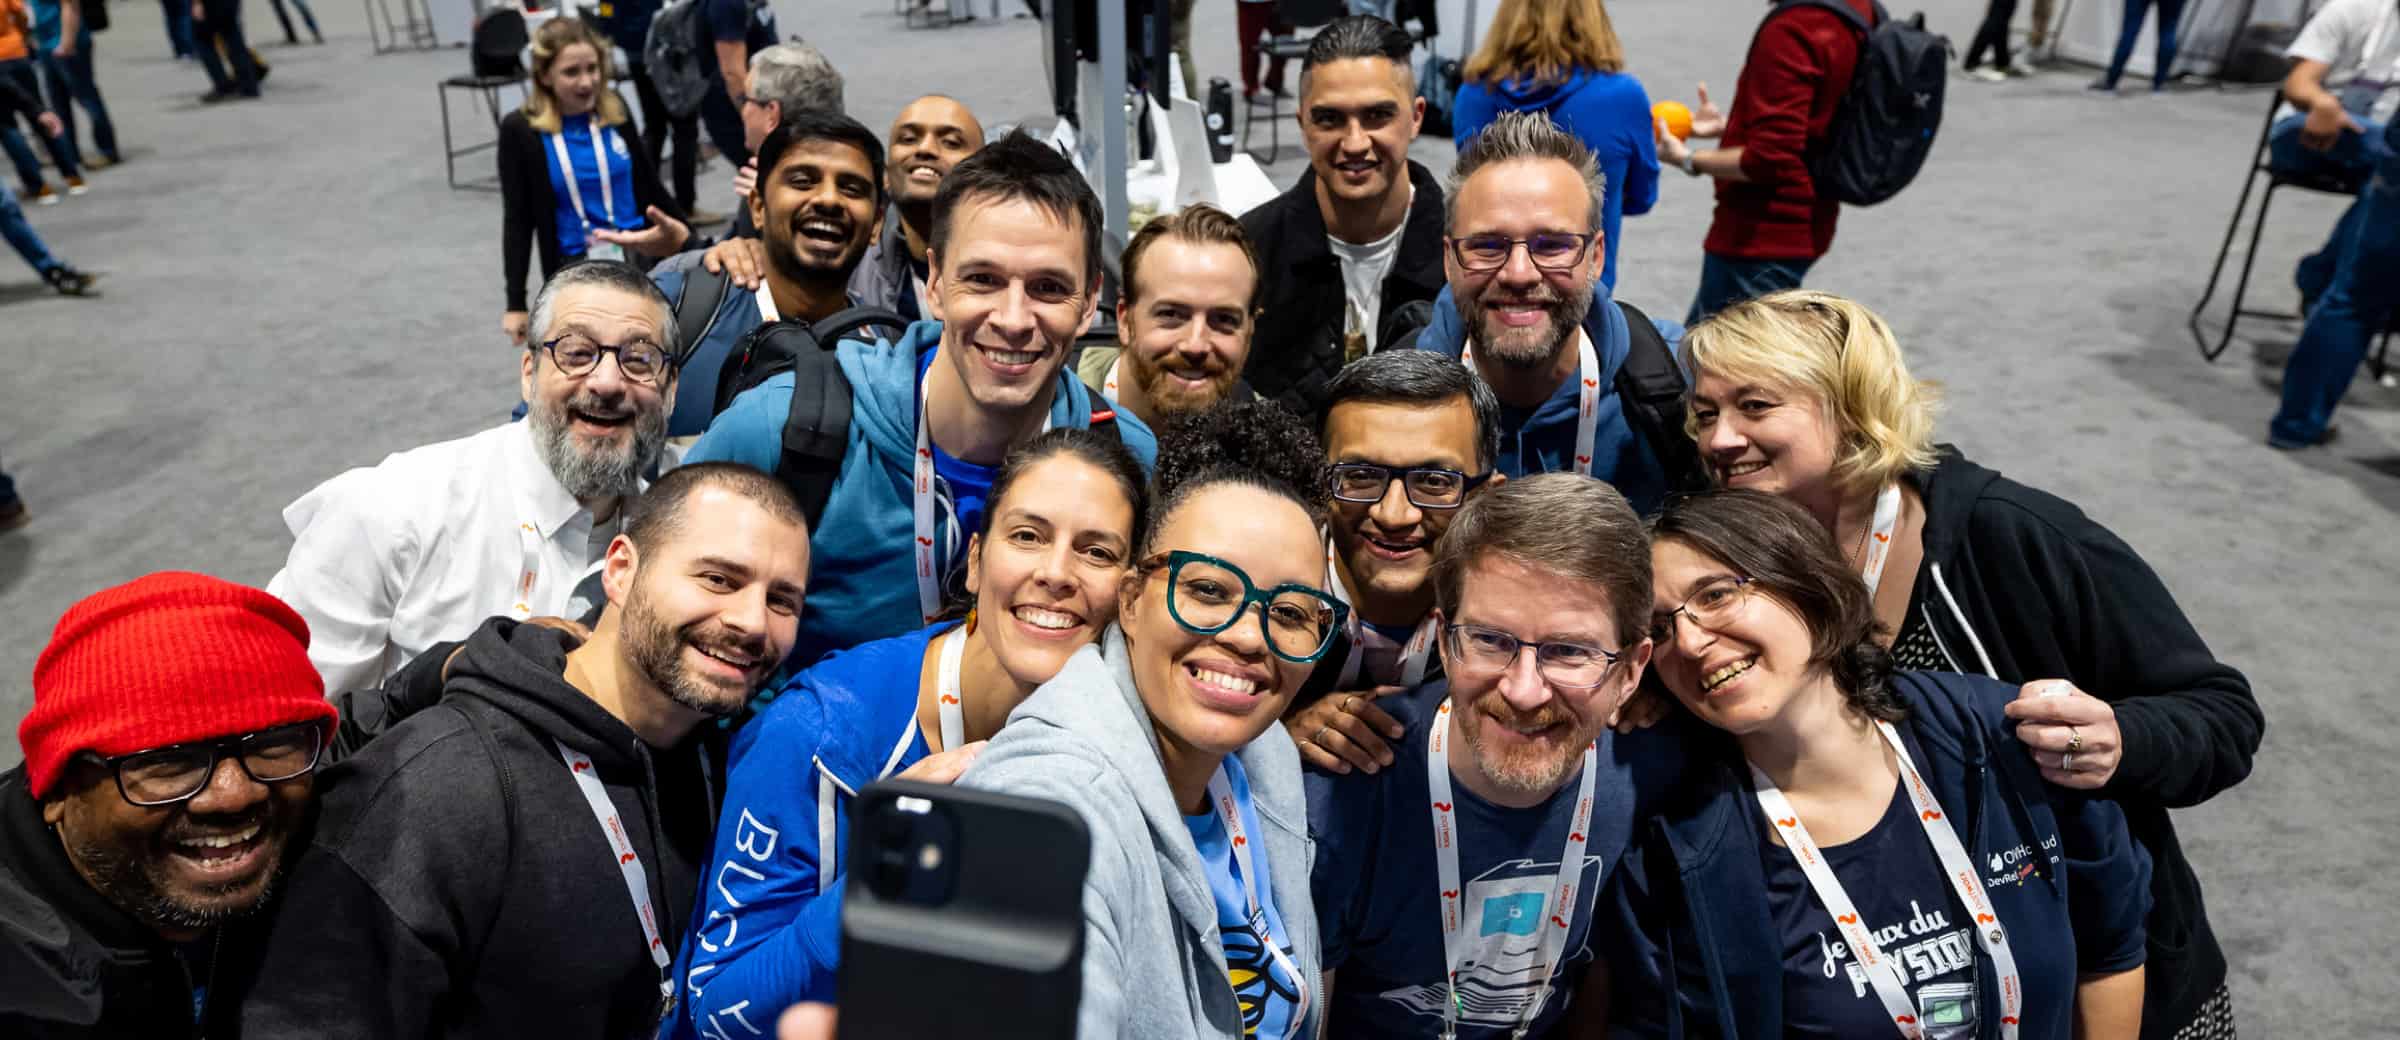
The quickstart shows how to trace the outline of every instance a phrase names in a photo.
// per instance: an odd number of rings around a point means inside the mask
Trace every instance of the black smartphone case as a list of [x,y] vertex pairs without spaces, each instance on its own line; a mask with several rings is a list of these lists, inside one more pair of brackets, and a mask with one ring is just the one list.
[[[981,1038],[1067,1040],[1075,1035],[1084,942],[1082,895],[1092,838],[1077,813],[1055,802],[968,788],[889,779],[864,788],[853,811],[842,920],[838,1031],[842,1040]],[[930,907],[880,898],[867,883],[878,819],[897,812],[894,799],[919,797],[948,810],[956,824],[956,886],[945,906]]]

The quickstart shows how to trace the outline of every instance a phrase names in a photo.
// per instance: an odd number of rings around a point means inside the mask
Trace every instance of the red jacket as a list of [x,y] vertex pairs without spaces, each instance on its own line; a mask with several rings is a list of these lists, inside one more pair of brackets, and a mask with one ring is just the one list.
[[[1839,202],[1817,197],[1804,157],[1824,141],[1835,113],[1850,84],[1862,45],[1860,34],[1833,11],[1803,5],[1771,13],[1753,42],[1741,73],[1721,146],[1744,148],[1741,168],[1749,182],[1717,181],[1714,221],[1703,246],[1707,252],[1737,259],[1813,259],[1826,253],[1834,234]],[[1872,21],[1872,0],[1847,0],[1865,18]]]

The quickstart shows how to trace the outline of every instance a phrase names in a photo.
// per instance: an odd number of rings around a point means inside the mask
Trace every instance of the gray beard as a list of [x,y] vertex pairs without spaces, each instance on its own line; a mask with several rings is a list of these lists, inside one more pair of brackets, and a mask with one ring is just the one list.
[[626,452],[583,448],[578,445],[566,412],[568,404],[533,406],[528,417],[538,455],[567,492],[578,499],[626,497],[639,492],[642,478],[657,460],[666,439],[666,417],[664,409],[648,413],[636,412],[633,443]]

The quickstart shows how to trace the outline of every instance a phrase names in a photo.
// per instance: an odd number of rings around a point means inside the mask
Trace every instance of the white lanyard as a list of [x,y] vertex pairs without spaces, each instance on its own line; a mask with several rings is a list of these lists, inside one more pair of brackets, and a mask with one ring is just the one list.
[[[1428,668],[1438,628],[1436,617],[1430,614],[1420,622],[1401,651],[1400,686],[1410,688],[1421,686]],[[1335,689],[1348,689],[1359,681],[1363,668],[1364,647],[1362,637],[1364,623],[1355,608],[1348,613],[1345,632],[1351,645]],[[1346,605],[1356,607],[1341,579],[1333,543],[1329,538],[1327,548],[1330,585],[1334,596]]]
[[[613,190],[608,158],[601,141],[613,132],[610,128],[594,122],[590,128],[593,153],[602,190],[601,211],[607,222],[604,226],[613,229],[617,226],[613,216]],[[566,149],[563,132],[549,135],[571,201],[576,211],[585,221],[587,239],[592,228],[598,226],[591,219],[580,194],[577,175]]]
[[1862,577],[1871,597],[1876,591],[1890,555],[1892,542],[1900,514],[1901,496],[1897,483],[1888,485],[1879,493],[1862,562]]
[[943,751],[955,750],[965,744],[963,709],[961,701],[960,675],[963,653],[968,635],[963,624],[945,635],[937,675],[937,709]]
[[762,325],[775,323],[781,320],[779,311],[773,299],[771,287],[763,284],[755,292],[754,297]]
[[[945,553],[937,553],[935,545],[934,492],[936,473],[929,431],[928,396],[932,373],[928,370],[918,381],[919,396],[914,467],[913,510],[917,588],[923,624],[932,624],[942,610],[942,575],[939,560]],[[1048,432],[1052,425],[1052,419],[1046,413],[1041,431]],[[954,533],[958,523],[954,503],[952,525]]]
[[[1573,469],[1578,475],[1591,476],[1596,452],[1597,404],[1600,368],[1594,348],[1587,334],[1577,328],[1578,367],[1577,371],[1578,413]],[[1472,364],[1472,343],[1462,348],[1461,363]]]
[[1123,359],[1121,353],[1118,358],[1113,360],[1103,380],[1102,391],[1103,396],[1114,402],[1118,400],[1120,380],[1120,373]]
[[521,553],[521,571],[510,615],[519,622],[533,616],[532,602],[539,575],[542,539],[537,527],[532,522],[520,522],[519,533]]
[[1208,790],[1226,829],[1236,868],[1246,895],[1250,929],[1276,966],[1282,970],[1295,988],[1294,1009],[1285,1033],[1286,1040],[1298,1036],[1309,1005],[1308,982],[1273,940],[1258,897],[1252,859],[1238,804],[1233,794],[1225,768],[1221,765],[1209,781]]
[[[1773,781],[1753,764],[1751,772],[1760,805],[1807,878],[1870,981],[1902,1037],[1914,1040],[1924,1035],[1917,1008],[1907,992],[1907,969],[1885,955],[1876,941],[1872,927],[1862,917],[1795,812]],[[2017,1038],[2023,1001],[2020,979],[2009,943],[1975,868],[1893,727],[1886,722],[1877,726],[1895,753],[1900,772],[1928,838],[1956,895],[1974,920],[1970,931],[1997,968],[2001,1009],[2001,1035],[2006,1040]]]
[[[1461,840],[1453,798],[1447,749],[1452,702],[1445,698],[1432,721],[1428,744],[1428,777],[1443,929],[1444,973],[1450,996],[1444,1003],[1444,1038],[1455,1038],[1459,1004],[1457,971],[1462,958],[1463,906],[1458,847]],[[1597,762],[1596,743],[1586,748],[1578,788],[1578,798],[1549,902],[1544,907],[1535,972],[1542,984],[1525,1003],[1511,1036],[1524,1038],[1547,999],[1578,907],[1576,897],[1582,875],[1593,805]]]
[[600,824],[618,864],[646,940],[649,955],[660,974],[661,1018],[672,1000],[674,992],[670,969],[672,956],[664,944],[649,892],[646,874],[616,809],[596,775],[592,759],[554,740],[554,742],[596,819]]

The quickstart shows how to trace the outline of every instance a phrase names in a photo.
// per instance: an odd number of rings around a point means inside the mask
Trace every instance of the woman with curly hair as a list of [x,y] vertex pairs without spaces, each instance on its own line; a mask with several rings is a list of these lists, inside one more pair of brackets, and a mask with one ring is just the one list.
[[1342,626],[1346,609],[1326,588],[1322,454],[1309,426],[1271,402],[1231,403],[1186,419],[1162,438],[1153,490],[1153,523],[1118,591],[1118,621],[1021,704],[959,782],[971,786],[1050,799],[1072,807],[1088,824],[1093,842],[1084,898],[1086,921],[1078,1036],[1291,1037],[1314,1035],[1319,941],[1310,893],[1307,818],[1297,750],[1276,721]]
[[1880,644],[1865,587],[1808,514],[1791,502],[1758,492],[1727,490],[1671,503],[1653,522],[1652,668],[1680,704],[1724,738],[1697,743],[1688,795],[1656,819],[1613,884],[1627,950],[1613,959],[1616,1035],[1760,1037],[2133,1038],[2140,1032],[2148,865],[2115,804],[2045,784],[2002,709],[2019,690],[1988,678],[1897,672]]

